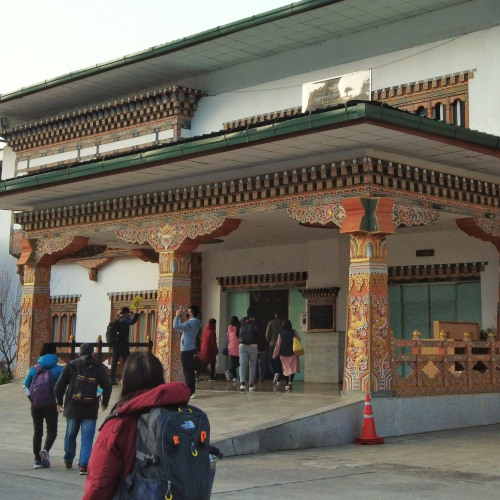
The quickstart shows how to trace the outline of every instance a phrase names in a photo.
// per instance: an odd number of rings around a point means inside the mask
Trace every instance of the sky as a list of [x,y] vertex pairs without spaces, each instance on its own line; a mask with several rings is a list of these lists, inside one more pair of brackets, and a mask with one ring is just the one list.
[[5,94],[77,70],[115,59],[244,18],[290,4],[292,0],[191,0],[184,2],[174,0],[0,0],[0,31],[2,35],[0,43],[0,94]]

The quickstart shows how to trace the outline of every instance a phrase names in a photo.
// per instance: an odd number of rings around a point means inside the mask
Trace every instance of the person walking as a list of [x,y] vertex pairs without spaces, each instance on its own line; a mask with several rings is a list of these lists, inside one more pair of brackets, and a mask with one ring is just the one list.
[[228,354],[230,357],[230,368],[225,371],[226,379],[229,381],[237,382],[237,375],[236,371],[240,365],[239,358],[239,347],[238,330],[239,320],[237,316],[232,316],[229,324],[227,330],[228,350]]
[[[79,354],[79,359],[74,360],[65,365],[54,389],[57,402],[57,410],[60,414],[63,410],[63,397],[64,399],[64,410],[63,414],[66,418],[67,425],[64,443],[64,461],[66,469],[71,469],[76,455],[76,438],[81,428],[81,444],[78,465],[80,475],[86,475],[88,463],[92,448],[95,431],[100,399],[102,412],[107,409],[112,390],[104,365],[93,357],[93,347],[87,343],[80,345]],[[98,396],[98,388],[102,389],[102,395]]]
[[88,474],[85,482],[84,493],[82,500],[94,500],[109,499],[113,497],[120,483],[132,472],[136,458],[137,414],[148,412],[152,407],[186,404],[190,398],[190,390],[185,384],[178,382],[165,383],[163,366],[158,358],[148,351],[136,351],[131,354],[125,364],[122,377],[122,387],[120,400],[113,408],[101,427],[88,464]]
[[266,330],[266,339],[269,344],[269,362],[273,379],[273,384],[278,384],[280,379],[280,375],[283,373],[280,358],[274,358],[273,356],[276,344],[279,334],[283,328],[283,320],[278,312],[274,312],[274,317],[268,324]]
[[240,320],[238,332],[239,344],[240,372],[240,391],[245,392],[247,379],[249,384],[248,391],[255,391],[255,384],[257,368],[258,348],[257,344],[258,336],[258,332],[260,325],[258,321],[255,317],[255,310],[250,306],[247,310],[247,316]]
[[205,371],[209,367],[208,381],[216,381],[216,359],[219,352],[217,344],[216,327],[216,320],[212,317],[208,322],[202,335],[201,348],[198,356],[202,364],[202,371]]
[[273,358],[280,357],[283,370],[283,375],[287,377],[287,381],[286,390],[291,390],[293,386],[293,380],[296,373],[300,372],[300,358],[294,354],[293,347],[293,338],[295,337],[302,341],[297,331],[292,328],[292,324],[290,320],[286,319],[283,324],[283,328],[278,337],[273,354]]
[[139,316],[137,312],[130,318],[130,308],[123,306],[117,319],[118,321],[118,334],[113,346],[110,380],[112,385],[118,385],[115,376],[119,358],[122,357],[123,364],[124,364],[129,354],[129,336],[130,326],[136,323]]
[[180,350],[181,352],[181,360],[185,382],[191,392],[191,398],[195,398],[195,384],[196,380],[195,367],[195,358],[198,354],[197,343],[197,338],[201,330],[201,322],[198,318],[200,312],[198,306],[192,305],[187,308],[187,320],[183,323],[181,319],[182,311],[182,306],[177,309],[173,322],[173,329],[182,331]]
[[[24,381],[24,388],[25,392],[29,397],[31,384],[40,372],[48,370],[49,378],[46,382],[48,385],[47,389],[48,393],[47,401],[40,406],[38,404],[34,397],[31,398],[31,414],[34,428],[33,437],[34,469],[50,468],[50,463],[49,452],[53,445],[57,436],[58,416],[56,400],[53,394],[54,387],[63,369],[58,363],[58,358],[56,355],[56,347],[54,343],[48,342],[43,344],[37,364],[31,367],[28,372]],[[44,444],[42,449],[43,429],[44,420],[46,425],[46,434]]]

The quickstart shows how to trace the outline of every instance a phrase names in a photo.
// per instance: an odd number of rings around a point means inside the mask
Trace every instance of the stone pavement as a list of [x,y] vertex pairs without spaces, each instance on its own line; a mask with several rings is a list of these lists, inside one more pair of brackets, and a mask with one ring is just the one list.
[[[231,457],[226,457],[218,464],[212,499],[244,499],[271,498],[276,500],[301,498],[394,499],[497,499],[500,486],[500,450],[499,445],[500,425],[495,425],[388,438],[383,445],[365,446],[346,444],[328,447]],[[60,419],[59,435],[51,452],[51,469],[32,470],[33,460],[31,449],[32,428],[28,402],[22,392],[20,381],[0,387],[0,500],[15,499],[55,500],[81,498],[85,478],[75,470],[65,471],[62,462],[65,421]],[[240,394],[238,387],[224,381],[201,382],[197,388],[198,398],[192,403],[208,412],[214,441],[255,428],[270,426],[308,412],[319,411],[342,400],[337,386],[303,384],[297,383],[292,394],[286,393],[281,387],[276,393],[270,383],[265,382],[256,392]],[[114,387],[113,401],[118,397],[118,388]]]

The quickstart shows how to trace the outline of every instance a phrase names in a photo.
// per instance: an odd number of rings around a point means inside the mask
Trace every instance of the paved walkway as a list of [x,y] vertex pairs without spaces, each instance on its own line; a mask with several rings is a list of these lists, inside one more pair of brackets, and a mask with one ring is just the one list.
[[[488,499],[497,498],[500,487],[500,446],[500,425],[391,438],[382,445],[370,446],[349,445],[227,458],[219,461],[212,499],[301,499],[305,498],[382,499]],[[51,453],[52,467],[46,470],[34,470],[31,449],[32,427],[28,403],[18,382],[0,387],[0,500],[21,499],[52,500],[81,498],[85,479],[74,470],[65,471],[62,462],[65,421],[60,420],[58,437]],[[287,394],[282,386],[276,393],[268,381],[254,393],[240,394],[239,387],[225,381],[212,383],[200,382],[197,391],[199,396],[193,403],[209,413],[214,440],[286,419],[330,405],[342,399],[337,386],[303,384],[297,383],[293,393]],[[114,387],[113,401],[118,397],[118,388]]]

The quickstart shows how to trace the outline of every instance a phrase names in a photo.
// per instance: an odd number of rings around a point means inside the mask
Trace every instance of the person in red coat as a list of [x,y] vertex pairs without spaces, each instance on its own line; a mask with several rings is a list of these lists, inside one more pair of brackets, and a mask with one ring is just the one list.
[[216,359],[219,352],[217,345],[216,326],[216,319],[210,318],[202,336],[201,349],[198,356],[202,364],[202,371],[205,371],[210,364],[209,376],[208,381],[214,381],[216,377],[215,373],[216,367]]
[[133,469],[136,452],[135,448],[136,444],[137,418],[138,414],[149,411],[153,407],[184,404],[190,400],[190,389],[183,383],[179,382],[165,383],[163,367],[160,361],[150,351],[136,351],[129,356],[124,366],[122,377],[122,390],[120,399],[102,425],[97,439],[94,445],[88,465],[87,477],[82,500],[102,500],[111,499],[117,490],[120,483]]

